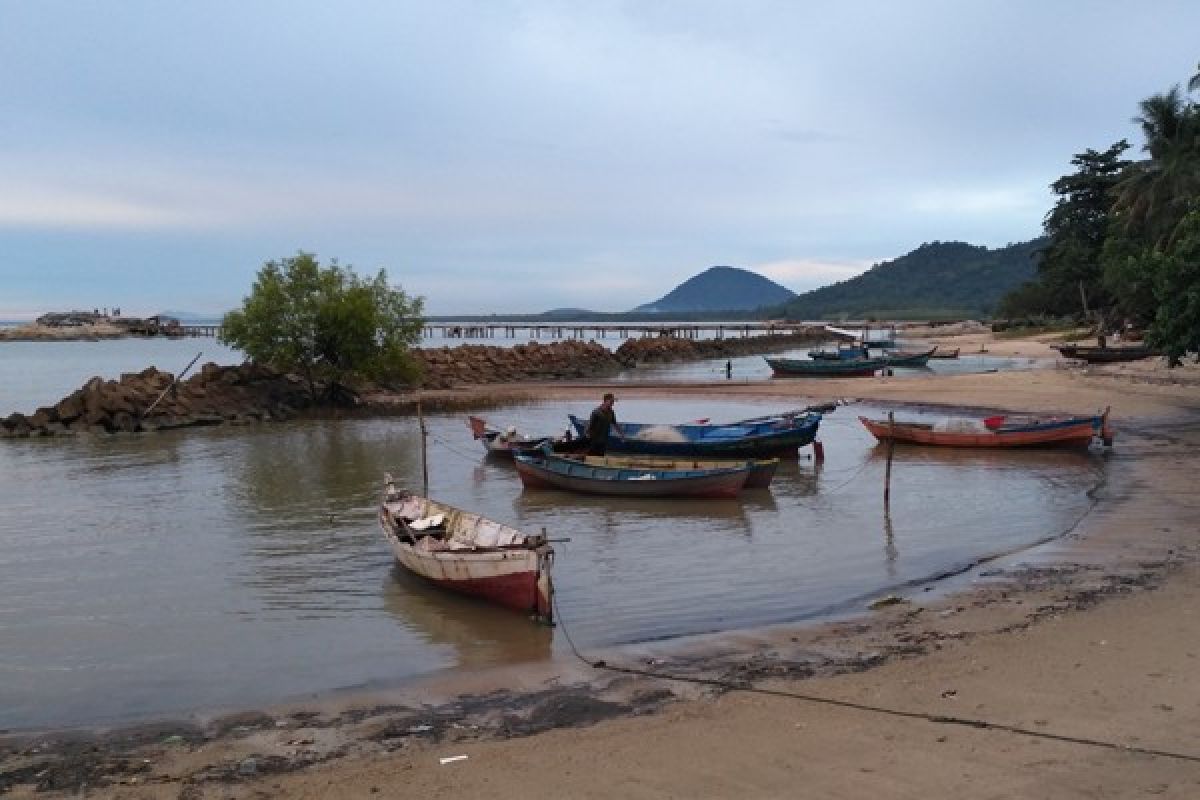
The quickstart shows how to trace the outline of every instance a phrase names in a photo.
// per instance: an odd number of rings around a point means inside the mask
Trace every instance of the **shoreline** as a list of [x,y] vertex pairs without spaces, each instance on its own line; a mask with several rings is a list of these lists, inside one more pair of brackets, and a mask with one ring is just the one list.
[[[72,792],[85,781],[92,796],[161,797],[251,796],[258,790],[274,796],[315,797],[332,780],[346,796],[369,796],[403,772],[406,789],[515,796],[531,785],[541,793],[605,796],[627,792],[585,791],[607,773],[589,756],[597,747],[619,761],[620,771],[680,794],[712,793],[698,777],[645,763],[690,758],[688,740],[708,756],[709,729],[733,725],[712,763],[772,764],[772,780],[756,787],[773,796],[811,767],[793,739],[827,752],[823,730],[836,730],[849,741],[872,739],[875,724],[846,726],[838,707],[794,708],[800,727],[787,730],[785,743],[763,742],[756,730],[780,711],[761,694],[606,670],[597,675],[582,663],[552,663],[430,678],[417,685],[366,692],[331,692],[291,706],[100,731],[73,729],[54,745],[30,753],[36,733],[0,737],[10,755],[0,762],[0,777],[24,763],[63,781],[55,788]],[[719,633],[588,653],[616,665],[736,686],[754,685],[877,698],[928,685],[954,684],[939,695],[901,698],[945,713],[960,711],[961,675],[974,675],[982,656],[1000,648],[982,671],[1008,669],[1006,649],[1057,626],[1095,627],[1095,614],[1118,614],[1133,601],[1133,629],[1151,629],[1166,593],[1196,593],[1200,556],[1195,545],[1190,474],[1200,440],[1200,391],[1192,384],[1152,382],[1127,370],[1051,370],[922,378],[789,381],[786,385],[620,386],[624,395],[691,393],[789,401],[845,396],[926,406],[1083,412],[1109,399],[1119,429],[1109,483],[1097,489],[1094,507],[1072,531],[1030,550],[992,560],[926,591],[923,585],[895,592],[908,600],[823,621]],[[890,796],[882,774],[858,772],[850,755],[828,752],[822,776],[843,767],[845,785]],[[592,396],[601,384],[485,387],[487,395]],[[541,737],[574,768],[521,772],[542,751]],[[1182,723],[1194,724],[1199,715],[1193,700],[1162,701]],[[1114,771],[1113,781],[1164,771],[1157,760]],[[467,765],[440,765],[439,755],[470,754]],[[891,763],[911,784],[921,783],[915,767]],[[1200,648],[1195,622],[1177,644]],[[1189,796],[1186,784],[1169,784],[1164,796]],[[963,765],[979,766],[980,755],[956,750]],[[881,746],[899,759],[904,743],[886,739]],[[790,751],[799,759],[789,768],[774,762]],[[1138,739],[1154,739],[1159,729],[1138,730]],[[1190,752],[1188,739],[1168,744]],[[96,787],[106,774],[113,785]]]

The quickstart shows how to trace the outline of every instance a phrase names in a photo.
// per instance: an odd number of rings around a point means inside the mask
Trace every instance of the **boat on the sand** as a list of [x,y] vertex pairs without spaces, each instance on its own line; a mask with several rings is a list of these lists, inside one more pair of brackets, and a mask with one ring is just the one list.
[[1097,438],[1110,447],[1116,432],[1109,426],[1109,412],[1107,408],[1102,414],[1091,416],[1052,418],[1015,419],[1003,416],[991,417],[985,420],[955,419],[943,420],[933,424],[909,422],[896,422],[858,417],[865,428],[881,442],[893,441],[900,443],[954,447],[999,448],[1026,447],[1087,447]]
[[401,566],[441,587],[526,613],[548,623],[553,621],[553,586],[551,574],[554,552],[544,533],[529,533],[473,513],[397,488],[388,474],[378,513],[380,526],[396,559]]
[[1135,346],[1102,347],[1096,346],[1069,345],[1055,345],[1051,347],[1058,351],[1064,358],[1082,360],[1088,363],[1117,363],[1138,360],[1161,355],[1161,351],[1141,345]]
[[886,362],[885,367],[900,367],[909,368],[926,366],[928,361],[936,351],[936,346],[926,351],[910,351],[892,350],[887,352],[884,357]]
[[833,359],[816,359],[810,360],[781,357],[763,357],[775,375],[790,376],[825,377],[861,377],[872,376],[878,371],[890,366],[886,357]]
[[632,467],[591,464],[581,459],[555,455],[548,448],[538,453],[514,455],[514,461],[519,477],[526,488],[553,488],[588,494],[634,497],[734,498],[744,488],[750,473],[751,462],[740,462],[716,468],[665,469],[650,467]]

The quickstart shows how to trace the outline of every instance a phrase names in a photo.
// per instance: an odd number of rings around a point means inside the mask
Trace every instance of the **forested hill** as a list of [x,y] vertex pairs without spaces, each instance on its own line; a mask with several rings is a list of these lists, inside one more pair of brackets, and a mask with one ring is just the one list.
[[771,313],[791,319],[823,319],[841,316],[856,318],[879,316],[935,317],[941,315],[986,315],[994,310],[1001,297],[1032,278],[1036,274],[1037,252],[1046,243],[1042,238],[993,250],[960,242],[930,242],[895,260],[879,263],[860,276],[802,294]]
[[785,302],[796,296],[792,291],[756,273],[747,270],[725,266],[714,266],[684,282],[659,300],[637,307],[635,312],[687,312],[751,310],[767,306],[775,306]]

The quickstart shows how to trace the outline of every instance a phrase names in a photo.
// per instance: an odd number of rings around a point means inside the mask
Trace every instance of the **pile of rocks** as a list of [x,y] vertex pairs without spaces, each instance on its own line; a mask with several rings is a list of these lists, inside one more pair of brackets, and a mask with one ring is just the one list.
[[792,334],[778,334],[705,340],[664,337],[636,339],[625,342],[616,350],[616,355],[624,364],[651,363],[664,363],[775,352],[819,343],[828,339],[828,333],[820,328],[811,331]]
[[593,377],[613,374],[621,368],[622,362],[607,347],[591,341],[568,340],[549,344],[533,342],[508,348],[482,345],[462,345],[454,348],[422,349],[413,351],[422,368],[422,388],[443,389],[462,384],[503,383],[532,379],[538,380]]
[[139,373],[126,373],[118,380],[105,380],[97,376],[55,405],[41,408],[29,416],[16,413],[0,420],[0,437],[15,437],[148,431],[173,428],[285,418],[312,404],[308,388],[296,377],[283,375],[271,369],[252,365],[226,366],[208,363],[193,377],[173,385],[174,375],[151,367]]

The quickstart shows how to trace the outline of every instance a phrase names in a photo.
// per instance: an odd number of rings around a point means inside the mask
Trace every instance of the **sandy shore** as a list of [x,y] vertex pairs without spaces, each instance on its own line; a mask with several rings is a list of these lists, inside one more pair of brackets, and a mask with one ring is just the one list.
[[[112,731],[41,737],[8,737],[0,767],[0,793],[10,784],[13,797],[38,796],[36,784],[74,797],[85,782],[88,796],[137,798],[268,797],[764,797],[1010,798],[1200,797],[1200,499],[1194,489],[1200,431],[1200,367],[1169,371],[1153,362],[1094,368],[1065,367],[1042,340],[1000,340],[976,332],[947,343],[1045,359],[1044,369],[943,377],[789,381],[657,388],[620,385],[623,396],[685,392],[753,397],[795,405],[832,399],[995,409],[1088,412],[1111,406],[1119,436],[1090,511],[1067,532],[1047,531],[1048,543],[897,594],[896,601],[852,618],[586,653],[584,660],[441,678],[387,692],[319,698],[306,705]],[[537,387],[536,396],[593,397],[598,385]],[[492,398],[529,396],[530,386],[487,387]]]

